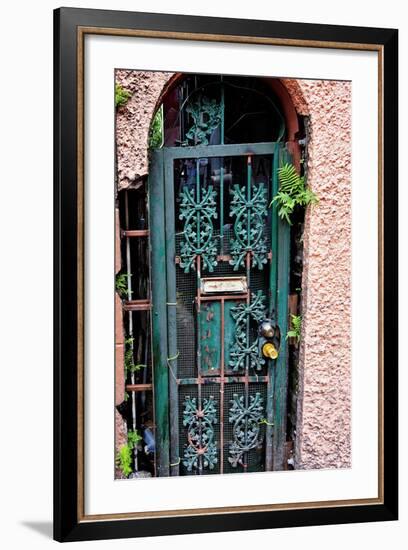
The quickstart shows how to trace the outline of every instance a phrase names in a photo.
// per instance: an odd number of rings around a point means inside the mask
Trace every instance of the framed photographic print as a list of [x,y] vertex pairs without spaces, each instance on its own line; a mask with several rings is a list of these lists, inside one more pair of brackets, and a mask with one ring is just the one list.
[[63,8],[55,11],[55,404],[54,537],[63,541],[388,520],[397,519],[397,30]]

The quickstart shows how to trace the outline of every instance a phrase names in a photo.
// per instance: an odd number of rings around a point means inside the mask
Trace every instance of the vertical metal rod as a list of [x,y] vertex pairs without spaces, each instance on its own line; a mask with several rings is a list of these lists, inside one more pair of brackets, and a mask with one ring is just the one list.
[[[224,184],[224,158],[221,159],[220,176],[220,254],[223,255],[224,253]],[[225,96],[224,91],[223,74],[220,78],[221,82],[221,98],[220,105],[221,111],[220,140],[220,144],[223,145],[224,143],[225,119]]]
[[[252,160],[250,154],[247,158],[247,194],[246,198],[248,204],[251,199]],[[246,270],[248,290],[247,299],[247,306],[249,307],[251,298],[250,295],[250,276],[251,272],[250,268],[251,264],[251,252],[248,250],[246,254]],[[249,384],[248,380],[249,372],[249,357],[247,354],[245,364],[245,408],[248,409],[249,405]],[[248,207],[247,212],[247,245],[249,248],[251,240],[250,233],[251,211]],[[250,332],[250,318],[247,314],[246,325],[246,345],[249,346]],[[245,472],[247,471],[248,461],[248,452],[244,452],[244,464]],[[247,422],[245,425],[245,442],[247,439]]]
[[[287,362],[288,354],[288,343],[285,337],[288,329],[288,306],[289,284],[290,250],[290,227],[284,220],[278,219],[278,239],[279,255],[277,291],[277,320],[281,333],[281,341],[279,354],[276,361],[275,376],[274,409],[273,465],[275,471],[285,469],[285,452],[287,417],[287,400],[288,366]],[[281,156],[282,162],[287,162],[291,160],[288,151],[284,149]]]
[[[201,289],[200,291],[201,283],[201,256],[197,254],[196,259],[197,285],[197,336],[196,340],[197,352],[197,379],[198,389],[197,387],[198,395],[198,410],[201,411],[202,409],[202,396],[201,387],[202,383],[201,370],[201,324],[200,320],[201,310]],[[198,473],[201,475],[203,471],[203,458],[201,454],[198,460]],[[200,445],[201,447],[201,436],[202,438],[201,423],[199,437]]]
[[[268,366],[267,399],[266,407],[267,419],[265,438],[266,443],[265,454],[265,470],[270,472],[273,468],[273,464],[274,410],[275,378],[276,360],[267,360]],[[278,242],[278,222],[277,209],[274,203],[271,208],[271,256],[269,286],[269,318],[276,316],[277,291]],[[271,187],[271,200],[275,196],[278,191],[278,183],[279,151],[280,151],[279,144],[275,144],[272,162]]]
[[220,159],[222,164],[220,168],[220,254],[223,255],[224,253],[224,167],[223,165],[224,159]]
[[[201,375],[201,322],[200,318],[201,312],[201,257],[199,254],[196,258],[197,282],[197,354],[198,398],[198,410],[202,410],[202,390],[201,386],[202,382]],[[201,199],[200,186],[200,159],[196,159],[196,202],[198,205]],[[201,216],[199,210],[197,213],[197,245],[199,250],[201,246],[201,242],[200,228]],[[200,454],[198,462],[198,473],[201,475],[203,471],[203,456]],[[201,422],[200,425],[200,434],[199,432],[200,447],[202,440],[202,433]]]
[[[248,409],[249,405],[249,379],[248,381],[249,373],[249,356],[247,355],[245,359],[245,408]],[[250,265],[251,253],[248,251],[246,255],[246,268],[248,291],[246,300],[248,308],[250,305]],[[247,314],[246,325],[246,345],[249,346],[250,332],[250,318]],[[244,452],[244,471],[247,472],[248,460],[248,452]],[[245,424],[245,441],[247,441],[247,421]]]
[[166,253],[165,232],[163,210],[164,200],[164,157],[162,149],[152,150],[152,162],[149,177],[149,227],[151,228],[150,239],[151,269],[153,274],[151,291],[152,295],[152,311],[151,316],[152,338],[153,376],[154,418],[156,449],[155,457],[156,471],[158,477],[169,476],[169,376],[167,338],[167,327],[166,290],[159,277],[166,273]]
[[220,472],[222,475],[224,468],[224,403],[224,378],[225,374],[224,356],[225,344],[224,340],[225,336],[225,302],[224,298],[221,298],[220,307],[221,305],[221,372],[220,395],[220,461]]
[[225,120],[225,92],[223,80],[223,76],[222,74],[220,78],[221,82],[221,96],[220,100],[221,118],[220,133],[221,133],[220,137],[220,141],[221,145],[224,145]]
[[[129,237],[126,237],[126,259],[127,281],[127,292],[128,300],[132,300],[131,263],[130,244]],[[131,392],[132,427],[132,431],[136,431],[137,417],[136,396],[136,392]],[[133,311],[128,311],[129,319],[129,336],[130,342],[129,344],[132,351],[132,359],[134,356],[133,333]],[[126,230],[130,229],[129,224],[129,214],[128,195],[128,191],[125,191],[125,228]],[[136,445],[133,450],[136,472],[138,469],[138,453]],[[131,383],[135,385],[135,373],[131,371]]]
[[[248,204],[251,199],[251,188],[252,166],[252,160],[250,154],[247,158],[247,195],[246,199]],[[250,208],[247,208],[247,246],[249,249],[251,242],[251,224],[250,226],[251,218],[251,212]]]
[[175,245],[174,178],[174,166],[173,161],[167,161],[165,168],[164,187],[164,197],[166,256],[167,328],[169,384],[168,388],[170,405],[169,410],[170,432],[170,475],[175,476],[179,476],[179,463],[180,459],[179,446],[179,433],[178,429],[179,417],[179,394],[177,381],[178,371],[177,357],[178,353],[177,330],[177,314],[176,267],[175,263],[176,249]]
[[[269,317],[272,317],[273,313],[276,312],[277,276],[278,254],[278,224],[277,207],[275,203],[271,207],[271,252],[272,254],[270,268],[270,273],[269,290],[270,294],[269,307]],[[278,178],[279,156],[280,148],[279,144],[275,144],[272,165],[271,188],[271,201],[278,191]]]
[[[201,199],[200,186],[200,159],[196,159],[196,203],[199,204]],[[197,211],[197,248],[200,249],[201,247],[201,237],[200,230],[201,216],[200,211]]]

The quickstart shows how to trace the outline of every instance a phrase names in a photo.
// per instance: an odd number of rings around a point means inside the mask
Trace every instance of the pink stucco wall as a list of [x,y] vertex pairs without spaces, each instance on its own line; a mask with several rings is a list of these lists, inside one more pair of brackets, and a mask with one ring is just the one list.
[[[302,296],[302,337],[300,351],[297,432],[295,455],[296,468],[300,469],[349,467],[351,463],[351,317],[351,82],[284,79],[283,83],[290,94],[298,114],[309,116],[310,139],[308,145],[307,182],[319,198],[319,205],[308,209],[305,218]],[[119,188],[134,187],[148,174],[147,146],[150,123],[164,89],[173,75],[169,73],[128,71],[122,70],[116,73],[117,82],[133,94],[126,105],[117,111],[117,155]]]
[[[351,463],[351,82],[298,80],[310,119],[310,140],[308,146],[307,183],[319,197],[319,205],[308,210],[305,218],[302,294],[302,330],[297,436],[295,454],[297,467],[302,469],[350,467]],[[295,106],[300,103],[299,98],[293,97]]]

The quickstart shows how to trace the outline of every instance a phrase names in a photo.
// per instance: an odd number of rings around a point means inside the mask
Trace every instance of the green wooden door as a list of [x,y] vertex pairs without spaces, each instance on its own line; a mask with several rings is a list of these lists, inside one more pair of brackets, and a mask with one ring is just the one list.
[[287,373],[287,348],[286,339],[288,312],[289,257],[289,226],[278,218],[275,207],[269,205],[278,187],[277,168],[290,157],[282,143],[252,143],[245,144],[163,148],[153,151],[149,189],[152,271],[154,389],[157,475],[194,475],[283,469],[286,427]]

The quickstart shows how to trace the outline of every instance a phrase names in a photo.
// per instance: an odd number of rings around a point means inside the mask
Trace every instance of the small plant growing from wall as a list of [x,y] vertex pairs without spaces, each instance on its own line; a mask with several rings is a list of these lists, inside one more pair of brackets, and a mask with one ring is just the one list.
[[122,299],[124,299],[128,298],[128,279],[132,275],[128,273],[119,273],[116,275],[115,282],[115,288],[117,292]]
[[131,96],[132,94],[121,86],[120,84],[116,84],[115,87],[115,106],[117,107],[121,107],[125,105]]
[[129,373],[133,373],[137,372],[146,367],[146,365],[142,364],[135,364],[133,357],[133,348],[134,338],[129,337],[125,339],[125,351],[124,362],[125,376]]
[[301,315],[295,315],[291,314],[291,329],[287,332],[286,339],[291,337],[296,339],[296,342],[299,343],[301,336],[301,331],[302,319]]
[[116,456],[116,462],[118,467],[121,471],[124,476],[127,477],[133,472],[132,463],[132,452],[138,442],[142,440],[142,437],[138,434],[137,430],[133,431],[132,430],[128,432],[128,439],[127,444],[123,445],[119,450]]
[[278,169],[279,186],[279,190],[271,202],[271,205],[276,203],[278,210],[278,214],[280,218],[285,220],[292,226],[291,216],[297,206],[304,207],[318,202],[318,198],[310,189],[306,187],[305,177],[299,175],[296,169],[292,164],[287,163]]

